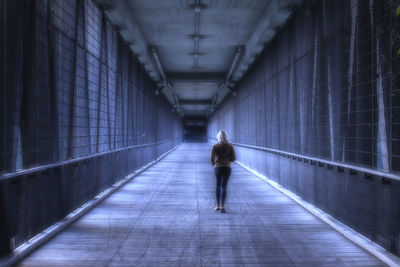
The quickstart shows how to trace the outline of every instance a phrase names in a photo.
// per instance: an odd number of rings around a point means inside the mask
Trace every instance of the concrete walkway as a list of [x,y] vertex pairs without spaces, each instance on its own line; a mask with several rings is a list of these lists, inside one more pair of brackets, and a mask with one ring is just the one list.
[[234,164],[228,187],[227,214],[221,214],[214,211],[214,173],[208,159],[210,147],[206,144],[189,144],[185,143],[161,161],[137,177],[90,212],[20,263],[20,266],[212,266],[384,266],[381,262],[349,241],[294,202],[246,170]]

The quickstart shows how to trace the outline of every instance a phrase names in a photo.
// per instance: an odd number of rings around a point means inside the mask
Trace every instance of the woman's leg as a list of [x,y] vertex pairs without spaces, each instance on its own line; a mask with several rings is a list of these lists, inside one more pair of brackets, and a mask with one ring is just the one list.
[[227,194],[227,187],[228,181],[230,176],[231,168],[227,167],[225,167],[223,171],[222,179],[220,180],[222,180],[221,187],[222,185],[221,192],[222,190],[221,195],[222,193],[221,205],[224,206],[224,204]]
[[216,167],[215,169],[216,181],[216,202],[219,206],[220,202],[220,189],[222,180],[221,173],[222,175],[221,169],[220,167]]

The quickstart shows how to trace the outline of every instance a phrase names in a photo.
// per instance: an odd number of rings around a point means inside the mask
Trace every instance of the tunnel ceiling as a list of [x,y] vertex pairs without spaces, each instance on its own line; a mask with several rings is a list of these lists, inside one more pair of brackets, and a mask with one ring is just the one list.
[[153,0],[97,0],[113,24],[117,26],[122,37],[130,46],[159,88],[155,93],[163,93],[182,116],[209,116],[229,93],[266,44],[274,37],[276,30],[286,22],[295,6],[302,0]]

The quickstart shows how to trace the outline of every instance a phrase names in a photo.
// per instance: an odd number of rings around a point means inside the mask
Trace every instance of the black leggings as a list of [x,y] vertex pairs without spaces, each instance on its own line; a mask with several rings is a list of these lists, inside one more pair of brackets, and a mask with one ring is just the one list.
[[217,167],[215,168],[216,182],[216,195],[217,203],[220,204],[224,205],[225,200],[227,195],[227,185],[230,175],[231,171],[231,167]]

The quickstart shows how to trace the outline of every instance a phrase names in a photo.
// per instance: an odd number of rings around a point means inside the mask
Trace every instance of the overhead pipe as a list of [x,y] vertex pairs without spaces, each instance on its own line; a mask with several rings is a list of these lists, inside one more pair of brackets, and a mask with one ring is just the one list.
[[216,105],[218,97],[218,93],[214,93],[212,103],[212,107],[215,108],[216,108]]
[[215,109],[216,111],[217,105],[218,93],[214,93],[211,105],[210,106],[207,111],[207,116],[211,115],[211,114]]
[[172,84],[171,83],[167,81],[166,76],[162,67],[157,50],[156,46],[152,46],[150,47],[151,51],[151,54],[155,63],[155,64],[162,79],[162,83],[160,87],[155,91],[155,94],[158,95],[166,88],[171,88],[172,86]]
[[155,94],[158,95],[165,89],[168,88],[172,88],[173,86],[170,82],[166,81],[163,81],[161,85],[158,85],[160,86],[156,89]]
[[175,105],[179,105],[179,100],[176,93],[173,93],[173,94]]
[[157,48],[155,46],[151,46],[151,53],[155,62],[160,75],[162,77],[163,81],[166,81],[166,77],[161,64],[157,51]]
[[238,47],[237,45],[235,56],[230,67],[228,74],[226,78],[226,84],[228,85],[234,72],[235,71],[238,64],[240,60],[243,55],[243,54],[245,47],[241,45],[239,45]]
[[176,110],[178,114],[182,116],[183,116],[183,109],[180,105],[178,97],[176,93],[173,93],[174,105],[175,112]]
[[245,46],[240,45],[238,46],[237,46],[235,55],[230,67],[229,71],[227,75],[224,83],[220,85],[220,88],[224,88],[228,90],[232,95],[236,96],[236,91],[235,93],[232,89],[234,85],[234,83],[231,79],[237,69],[237,67],[240,61],[243,56],[245,48]]

